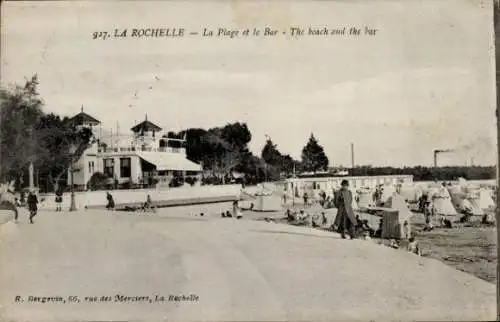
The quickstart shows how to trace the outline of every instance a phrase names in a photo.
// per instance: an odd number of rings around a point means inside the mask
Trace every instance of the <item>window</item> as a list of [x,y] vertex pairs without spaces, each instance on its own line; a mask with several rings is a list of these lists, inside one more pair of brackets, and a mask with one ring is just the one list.
[[108,177],[113,178],[114,176],[114,159],[110,158],[106,159],[104,159],[104,174]]
[[89,173],[92,174],[95,172],[95,166],[94,161],[89,161]]
[[131,158],[120,158],[120,177],[124,178],[128,178],[131,177]]

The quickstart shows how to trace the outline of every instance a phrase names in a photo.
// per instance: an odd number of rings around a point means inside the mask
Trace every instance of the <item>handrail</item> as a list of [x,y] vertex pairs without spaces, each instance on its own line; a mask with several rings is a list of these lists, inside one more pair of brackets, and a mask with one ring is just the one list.
[[182,153],[186,150],[183,148],[161,147],[160,148],[146,147],[118,147],[116,148],[98,148],[98,153],[106,153],[127,152],[155,152],[176,153]]

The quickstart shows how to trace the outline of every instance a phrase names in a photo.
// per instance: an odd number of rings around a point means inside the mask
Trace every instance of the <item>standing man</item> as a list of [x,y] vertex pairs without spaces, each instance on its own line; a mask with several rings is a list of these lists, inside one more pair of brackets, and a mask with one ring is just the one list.
[[29,194],[27,199],[28,209],[30,213],[29,218],[31,224],[33,224],[33,219],[37,214],[37,209],[38,199],[34,191],[35,190],[30,190]]
[[335,207],[338,209],[334,224],[338,229],[343,239],[345,239],[346,230],[349,235],[350,239],[355,238],[355,234],[354,229],[356,227],[357,223],[354,212],[352,208],[352,192],[348,189],[349,185],[348,180],[342,180],[341,185],[341,189],[335,193],[334,200]]

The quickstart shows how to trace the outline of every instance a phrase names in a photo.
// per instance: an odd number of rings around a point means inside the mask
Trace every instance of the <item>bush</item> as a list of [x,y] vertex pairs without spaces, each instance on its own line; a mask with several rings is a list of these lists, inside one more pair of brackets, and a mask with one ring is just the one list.
[[185,180],[185,182],[191,185],[192,186],[194,186],[197,181],[198,181],[196,177],[187,177]]
[[87,187],[92,190],[103,190],[107,188],[108,183],[108,179],[106,175],[100,172],[95,172],[89,180],[87,184]]
[[174,177],[169,184],[169,187],[177,187],[182,186],[184,182],[182,178],[176,177]]

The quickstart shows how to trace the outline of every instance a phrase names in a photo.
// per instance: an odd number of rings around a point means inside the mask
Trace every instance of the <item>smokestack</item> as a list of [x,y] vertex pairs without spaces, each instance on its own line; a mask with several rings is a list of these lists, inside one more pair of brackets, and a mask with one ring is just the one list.
[[354,148],[354,144],[352,142],[351,145],[351,165],[353,169],[355,166]]

